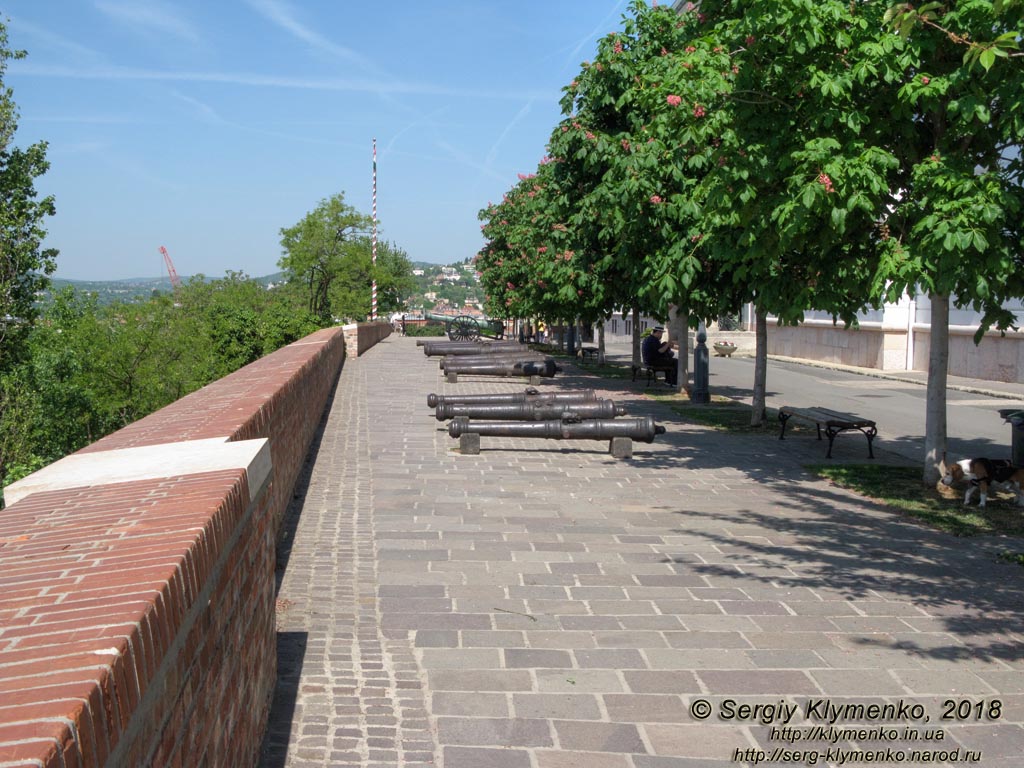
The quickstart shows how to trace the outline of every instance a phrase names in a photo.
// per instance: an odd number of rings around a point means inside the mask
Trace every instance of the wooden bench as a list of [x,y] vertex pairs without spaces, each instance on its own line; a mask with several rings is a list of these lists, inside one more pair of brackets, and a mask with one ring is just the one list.
[[650,386],[652,383],[657,381],[657,373],[661,371],[664,375],[664,379],[667,385],[668,372],[676,368],[677,364],[674,359],[668,363],[657,363],[653,364],[647,363],[634,364],[631,366],[632,374],[632,380],[636,382],[638,374],[643,373],[646,375],[646,386]]
[[823,427],[829,440],[828,451],[825,458],[831,458],[832,447],[835,436],[844,431],[855,430],[861,431],[867,438],[869,457],[873,459],[873,439],[877,433],[875,421],[862,418],[853,414],[843,413],[820,407],[802,408],[783,406],[779,411],[778,417],[781,424],[780,440],[784,439],[786,425],[789,419],[794,417],[807,422],[812,423],[816,426],[818,438],[820,441]]

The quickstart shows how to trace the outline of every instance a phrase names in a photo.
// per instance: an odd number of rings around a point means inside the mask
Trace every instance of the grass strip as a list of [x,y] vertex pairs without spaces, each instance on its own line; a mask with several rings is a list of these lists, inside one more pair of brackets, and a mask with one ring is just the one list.
[[841,487],[882,503],[909,517],[956,536],[999,535],[1018,537],[1024,536],[1024,516],[1009,498],[991,498],[985,509],[976,506],[964,507],[961,498],[946,498],[938,490],[922,487],[922,471],[920,467],[898,467],[878,465],[830,465],[808,465],[807,469]]

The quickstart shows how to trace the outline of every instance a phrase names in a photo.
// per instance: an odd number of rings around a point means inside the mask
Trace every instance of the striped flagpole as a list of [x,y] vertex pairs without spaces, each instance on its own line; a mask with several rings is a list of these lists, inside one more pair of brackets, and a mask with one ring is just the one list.
[[[373,142],[373,178],[372,201],[372,217],[373,221],[372,240],[372,262],[374,272],[377,257],[377,171],[376,140],[374,137]],[[377,318],[377,284],[374,273],[372,280],[371,291],[371,307],[370,320],[374,322]]]

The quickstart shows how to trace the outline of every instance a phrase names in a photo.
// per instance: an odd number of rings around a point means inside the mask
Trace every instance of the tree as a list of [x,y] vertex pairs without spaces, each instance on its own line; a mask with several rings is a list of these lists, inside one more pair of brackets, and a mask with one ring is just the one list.
[[[891,132],[888,145],[899,161],[898,195],[886,215],[883,262],[877,276],[877,288],[891,296],[920,287],[932,300],[932,323],[923,483],[935,485],[946,440],[946,380],[948,368],[948,305],[970,306],[983,315],[976,343],[991,325],[1001,329],[1013,326],[1014,318],[1002,308],[1006,300],[1024,295],[1024,169],[1020,155],[1020,138],[1024,133],[1024,68],[1013,66],[992,68],[995,58],[1014,48],[1024,32],[1024,8],[1021,4],[966,0],[945,7],[933,3],[918,10],[922,23],[907,34],[885,63],[898,89],[886,124]],[[964,48],[965,41],[988,41],[992,44]]]
[[[370,230],[374,220],[344,203],[344,193],[340,193],[324,200],[293,227],[281,229],[281,244],[285,254],[277,264],[288,273],[290,280],[304,284],[307,291],[307,310],[326,323],[331,321],[332,315],[330,296],[332,284],[340,273],[346,260],[353,260],[362,246],[356,236]],[[367,279],[367,292],[370,283]]]
[[9,49],[6,27],[0,23],[0,371],[8,369],[24,355],[24,341],[37,314],[34,295],[48,284],[47,276],[56,269],[57,249],[40,247],[46,233],[42,226],[43,217],[55,215],[53,197],[37,199],[34,181],[50,168],[46,158],[47,143],[39,142],[24,149],[10,146],[17,128],[17,110],[11,89],[2,84],[8,60],[24,58],[26,53]]

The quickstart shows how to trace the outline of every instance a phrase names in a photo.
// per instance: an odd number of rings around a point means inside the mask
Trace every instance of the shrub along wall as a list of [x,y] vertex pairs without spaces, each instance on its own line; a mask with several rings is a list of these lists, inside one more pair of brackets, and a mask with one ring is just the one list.
[[344,358],[344,337],[340,328],[319,331],[198,391],[7,488],[11,505],[0,514],[0,764],[34,766],[251,765],[255,762],[276,677],[274,617],[274,543],[287,503]]

